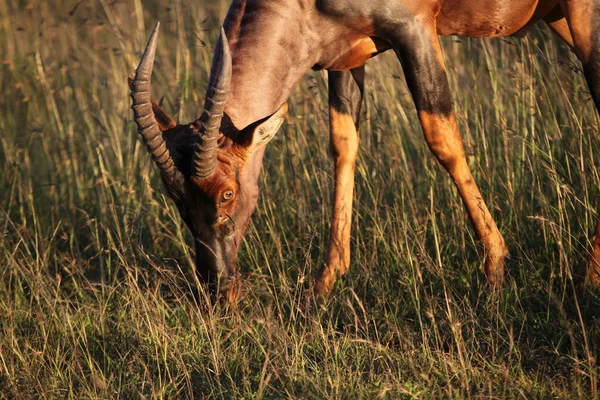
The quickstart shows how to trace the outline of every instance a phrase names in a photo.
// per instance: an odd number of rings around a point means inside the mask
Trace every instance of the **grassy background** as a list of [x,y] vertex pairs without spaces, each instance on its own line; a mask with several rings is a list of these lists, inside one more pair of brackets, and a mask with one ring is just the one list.
[[153,91],[181,122],[199,116],[214,44],[228,1],[93,0],[56,2],[0,0],[0,377],[0,398],[462,398],[598,398],[600,323],[598,294],[576,285],[574,277],[586,258],[600,191],[600,122],[575,58],[543,27],[536,28],[525,40],[442,39],[460,125],[474,174],[510,247],[507,288],[497,294],[486,290],[482,277],[482,254],[454,186],[427,149],[397,59],[386,53],[369,63],[358,168],[351,271],[325,304],[314,304],[305,291],[321,264],[327,243],[332,191],[332,164],[328,156],[326,74],[311,72],[292,95],[287,123],[268,147],[259,204],[241,250],[239,267],[244,277],[246,295],[236,311],[206,310],[193,292],[191,239],[163,188],[131,120],[127,84],[153,24],[162,21]]

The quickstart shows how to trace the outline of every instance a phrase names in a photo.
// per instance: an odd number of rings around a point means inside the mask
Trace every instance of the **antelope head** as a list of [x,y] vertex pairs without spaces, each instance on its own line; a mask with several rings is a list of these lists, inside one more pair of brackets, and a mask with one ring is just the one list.
[[129,82],[133,104],[134,118],[142,138],[158,168],[168,193],[177,206],[181,217],[194,237],[196,253],[196,272],[201,281],[208,284],[213,294],[232,303],[236,301],[239,294],[239,279],[235,267],[237,253],[245,230],[257,203],[258,191],[258,179],[265,145],[275,134],[284,120],[287,110],[286,103],[272,115],[241,130],[236,129],[224,112],[231,81],[232,67],[232,58],[225,33],[222,29],[213,60],[203,113],[196,121],[186,124],[179,124],[151,99],[151,78],[156,48],[159,23],[153,31],[133,79]]

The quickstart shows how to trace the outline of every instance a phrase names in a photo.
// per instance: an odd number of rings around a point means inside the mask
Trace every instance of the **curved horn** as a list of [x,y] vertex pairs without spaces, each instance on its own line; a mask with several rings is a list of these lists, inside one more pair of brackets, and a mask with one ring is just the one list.
[[131,82],[132,90],[130,95],[133,101],[132,108],[134,112],[134,119],[138,127],[138,131],[154,160],[163,174],[170,175],[176,171],[174,163],[161,132],[152,109],[150,89],[151,89],[151,78],[160,23],[157,23],[153,30],[141,60],[136,70],[134,79]]
[[[207,96],[205,102],[205,107],[201,120],[203,134],[195,146],[193,164],[194,176],[198,179],[206,179],[210,177],[216,169],[217,163],[217,142],[227,96],[230,89],[232,70],[232,63],[230,49],[224,29],[221,27],[221,32],[215,55],[220,54],[213,61],[213,65],[209,82],[214,82],[212,86],[207,92]],[[218,65],[218,71],[215,76],[213,76]]]

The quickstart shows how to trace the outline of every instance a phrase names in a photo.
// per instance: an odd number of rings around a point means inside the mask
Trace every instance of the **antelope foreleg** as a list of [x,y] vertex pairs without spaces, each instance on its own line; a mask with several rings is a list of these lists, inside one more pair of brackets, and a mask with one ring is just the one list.
[[354,180],[355,164],[359,146],[358,124],[364,84],[364,66],[353,70],[339,72],[329,71],[329,78],[330,142],[335,171],[335,184],[329,245],[327,253],[325,266],[321,269],[316,284],[315,290],[318,295],[323,296],[329,293],[337,278],[348,271],[350,262],[350,244]]
[[396,31],[387,32],[402,63],[408,85],[414,99],[427,144],[436,157],[452,178],[466,207],[467,211],[485,251],[485,270],[488,281],[492,284],[502,284],[504,279],[504,260],[507,254],[507,249],[504,241],[472,175],[468,165],[453,111],[450,89],[434,24],[431,21],[416,19],[399,26]]

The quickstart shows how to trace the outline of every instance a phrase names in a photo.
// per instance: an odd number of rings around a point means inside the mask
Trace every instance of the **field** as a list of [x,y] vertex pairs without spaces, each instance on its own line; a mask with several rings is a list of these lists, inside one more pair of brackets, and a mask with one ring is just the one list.
[[200,114],[213,48],[228,1],[104,0],[49,2],[34,0],[0,0],[0,337],[0,398],[382,398],[599,398],[600,294],[579,282],[587,258],[600,196],[600,121],[574,55],[541,24],[524,39],[475,40],[449,37],[442,40],[458,118],[473,172],[510,248],[507,283],[501,291],[489,290],[482,277],[482,251],[452,182],[427,149],[397,58],[387,53],[369,62],[356,185],[351,270],[324,303],[309,296],[313,278],[323,262],[327,243],[332,193],[332,163],[329,156],[326,73],[310,72],[291,96],[288,120],[268,147],[261,180],[261,197],[241,250],[238,266],[244,278],[244,297],[235,311],[206,307],[205,293],[194,289],[192,240],[162,186],[158,173],[139,138],[132,117],[127,78],[132,75],[151,28],[158,19],[162,24],[153,84],[154,95],[182,123]]

